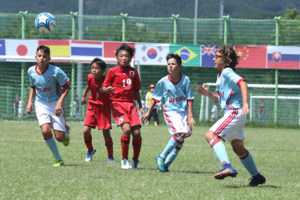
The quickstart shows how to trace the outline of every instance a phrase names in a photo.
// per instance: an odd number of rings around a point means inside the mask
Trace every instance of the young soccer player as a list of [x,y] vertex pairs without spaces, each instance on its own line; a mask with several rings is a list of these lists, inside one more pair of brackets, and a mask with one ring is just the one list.
[[264,111],[265,107],[262,99],[260,102],[260,105],[258,111],[258,115],[259,119],[258,122],[261,123],[259,122],[264,122]]
[[63,102],[67,95],[70,89],[69,85],[70,81],[66,74],[58,67],[49,64],[50,58],[50,49],[46,46],[41,45],[37,49],[35,58],[38,64],[29,68],[28,71],[31,89],[26,110],[28,114],[31,114],[33,108],[32,101],[33,97],[36,96],[35,101],[35,110],[36,114],[45,142],[55,158],[55,164],[52,166],[60,166],[64,164],[62,159],[60,155],[54,139],[52,136],[51,128],[53,129],[57,141],[62,142],[64,146],[68,146],[70,142],[70,127],[66,126],[65,117],[65,112],[63,108]]
[[[114,120],[117,125],[122,127],[123,133],[121,137],[122,158],[121,163],[121,168],[126,169],[132,168],[136,170],[139,162],[138,160],[141,148],[142,140],[140,130],[141,125],[135,102],[136,99],[139,106],[140,113],[144,114],[139,91],[141,88],[141,84],[139,76],[137,70],[133,68],[129,65],[133,56],[136,50],[124,43],[116,51],[116,58],[119,65],[109,69],[105,80],[102,86],[101,90],[106,93],[110,93],[112,102],[111,107]],[[131,168],[128,162],[128,154],[130,139],[131,133],[133,137],[132,143],[133,149],[133,157],[131,160]]]
[[105,140],[105,144],[107,148],[108,156],[108,162],[114,162],[113,151],[113,142],[110,134],[111,124],[110,94],[105,93],[101,93],[100,89],[105,79],[104,73],[106,69],[106,63],[102,60],[96,57],[91,63],[91,73],[87,77],[87,81],[88,83],[82,97],[81,103],[83,106],[86,102],[85,98],[89,90],[91,92],[88,98],[89,102],[86,111],[86,116],[84,124],[84,135],[83,135],[85,143],[88,149],[87,154],[85,161],[91,161],[94,154],[95,154],[96,150],[92,145],[92,141],[91,128],[98,126],[98,130],[103,130],[103,136]]
[[235,153],[239,156],[240,160],[249,173],[253,176],[249,184],[251,186],[256,186],[265,183],[266,180],[258,171],[252,156],[244,146],[244,126],[246,122],[249,111],[248,104],[248,95],[247,84],[245,80],[235,73],[235,68],[238,63],[238,57],[233,49],[229,46],[225,45],[226,46],[220,46],[217,51],[213,60],[215,64],[215,68],[219,70],[220,72],[217,77],[217,94],[211,93],[207,87],[197,86],[197,92],[205,96],[207,96],[216,102],[219,102],[222,108],[225,112],[224,116],[214,124],[206,134],[205,138],[212,148],[223,167],[214,177],[217,179],[223,179],[228,176],[235,177],[237,172],[230,164],[225,147],[220,139],[230,142]]
[[172,137],[169,141],[163,152],[156,157],[157,164],[157,168],[162,172],[169,172],[169,167],[174,160],[177,156],[183,144],[185,138],[189,137],[192,133],[192,128],[195,122],[193,116],[192,112],[193,108],[193,102],[194,96],[189,78],[187,76],[180,73],[180,69],[182,69],[181,61],[181,57],[179,55],[171,53],[167,55],[167,68],[169,75],[161,79],[157,84],[153,94],[151,103],[149,108],[146,114],[141,117],[142,122],[149,117],[152,110],[157,103],[164,99],[164,107],[163,105],[164,117],[169,131]]

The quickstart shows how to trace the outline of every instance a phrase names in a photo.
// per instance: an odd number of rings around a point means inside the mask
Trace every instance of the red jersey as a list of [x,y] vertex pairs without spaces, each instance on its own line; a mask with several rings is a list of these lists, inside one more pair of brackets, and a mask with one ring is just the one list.
[[102,76],[100,80],[95,80],[91,73],[87,77],[88,87],[91,92],[88,98],[89,103],[90,103],[103,106],[109,106],[110,104],[110,95],[106,93],[101,93],[100,90],[105,79],[105,76]]
[[141,88],[141,84],[140,79],[138,73],[136,69],[130,66],[123,68],[120,66],[116,66],[114,67],[109,69],[107,73],[106,78],[102,86],[111,86],[115,88],[115,90],[111,95],[111,100],[114,101],[121,101],[126,102],[124,101],[130,102],[134,100],[136,100],[136,98],[134,94],[134,90],[140,90]]

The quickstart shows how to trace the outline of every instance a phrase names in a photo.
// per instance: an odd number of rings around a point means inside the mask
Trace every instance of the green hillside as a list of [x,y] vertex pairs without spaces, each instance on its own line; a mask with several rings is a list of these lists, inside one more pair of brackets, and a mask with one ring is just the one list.
[[[182,17],[187,18],[194,18],[194,7],[195,1],[193,0],[143,0],[85,0],[85,13],[89,15],[120,15],[120,13],[127,13],[131,16],[144,17],[171,17],[172,14],[178,14]],[[249,1],[243,0],[224,0],[224,15],[229,15],[233,18],[256,19],[271,19],[275,16],[284,16],[286,10],[296,8],[300,10],[300,0],[284,0],[286,1],[278,0],[253,0]],[[68,14],[72,11],[78,11],[78,0],[54,0],[50,1],[38,0],[23,1],[17,0],[9,0],[11,1],[0,0],[0,13],[14,13],[27,10],[31,13],[38,13],[46,11],[55,14]],[[199,0],[199,18],[219,18],[219,8],[220,0],[211,0],[209,1]]]

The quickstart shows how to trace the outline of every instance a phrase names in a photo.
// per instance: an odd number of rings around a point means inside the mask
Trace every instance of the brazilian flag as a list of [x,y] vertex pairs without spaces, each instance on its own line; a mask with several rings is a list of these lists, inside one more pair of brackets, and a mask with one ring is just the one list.
[[201,52],[201,50],[200,45],[186,45],[170,44],[169,47],[170,54],[171,53],[179,54],[182,59],[182,65],[185,66],[196,66],[196,67],[200,66]]

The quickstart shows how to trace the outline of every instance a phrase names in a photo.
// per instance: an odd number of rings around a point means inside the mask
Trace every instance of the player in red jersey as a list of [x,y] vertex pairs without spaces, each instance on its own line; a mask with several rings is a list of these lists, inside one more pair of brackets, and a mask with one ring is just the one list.
[[[136,50],[124,43],[116,51],[116,58],[119,65],[112,68],[108,70],[106,78],[102,86],[101,90],[106,93],[110,93],[112,102],[111,107],[114,120],[117,126],[121,126],[123,133],[121,137],[121,142],[122,154],[121,167],[124,169],[137,169],[138,159],[140,152],[142,140],[140,130],[141,125],[138,114],[136,106],[133,100],[137,100],[141,113],[144,114],[144,110],[143,110],[139,91],[141,88],[141,84],[139,76],[137,70],[129,65],[133,56]],[[133,137],[132,145],[133,147],[133,157],[131,160],[131,168],[128,162],[128,154],[130,139],[131,133]]]
[[84,140],[86,145],[88,149],[86,159],[85,161],[91,161],[94,154],[95,154],[96,150],[92,145],[92,141],[91,128],[98,126],[98,130],[103,130],[103,134],[108,153],[108,161],[114,162],[113,151],[113,144],[112,139],[110,134],[111,124],[110,96],[109,94],[100,92],[100,89],[105,79],[104,73],[106,68],[106,65],[104,61],[96,57],[91,63],[91,73],[87,77],[87,81],[88,83],[82,97],[81,103],[83,106],[86,102],[85,98],[89,90],[91,92],[88,98],[88,104],[86,112],[86,116],[84,124]]

